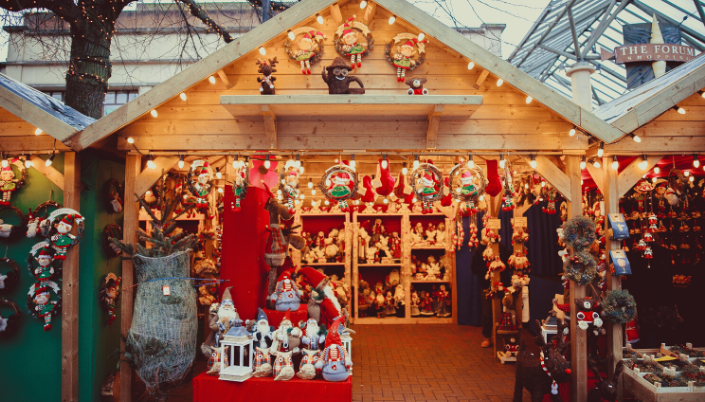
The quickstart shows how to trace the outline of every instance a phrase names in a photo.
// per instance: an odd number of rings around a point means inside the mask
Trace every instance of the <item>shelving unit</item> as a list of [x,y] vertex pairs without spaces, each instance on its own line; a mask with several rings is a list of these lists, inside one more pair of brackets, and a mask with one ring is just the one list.
[[[450,218],[443,213],[425,214],[412,213],[406,210],[394,213],[354,213],[352,222],[353,232],[352,272],[353,282],[353,322],[360,324],[448,324],[457,322],[456,288],[456,272],[455,255],[452,251],[452,229],[454,225],[455,208],[449,208]],[[400,280],[405,292],[405,308],[404,317],[388,317],[384,318],[372,317],[360,317],[358,308],[359,296],[359,282],[362,268],[362,279],[365,279],[365,271],[373,270],[378,267],[383,272],[382,276],[386,276],[392,269],[396,268],[400,269]],[[401,263],[359,263],[358,258],[360,254],[360,225],[363,221],[381,219],[385,222],[398,222],[400,228],[399,233],[401,240]],[[410,311],[412,285],[424,285],[449,285],[452,299],[452,317],[412,317]],[[436,281],[418,280],[412,278],[411,256],[417,251],[427,251],[435,254],[450,255],[451,279],[447,281],[440,280]],[[412,220],[435,222],[444,221],[446,229],[446,241],[444,246],[417,245],[411,246],[410,230]],[[371,289],[374,289],[375,282],[368,280]],[[397,230],[386,230],[390,233]],[[379,276],[379,271],[374,275]]]

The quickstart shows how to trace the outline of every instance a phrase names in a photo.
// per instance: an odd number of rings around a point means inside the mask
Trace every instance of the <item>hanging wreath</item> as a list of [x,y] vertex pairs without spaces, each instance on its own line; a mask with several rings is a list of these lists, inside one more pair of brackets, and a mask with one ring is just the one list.
[[338,164],[327,169],[318,185],[319,188],[326,197],[338,202],[342,213],[349,210],[348,200],[356,194],[358,190],[358,179],[356,171],[349,166],[342,164]]
[[123,238],[123,232],[121,227],[114,223],[112,223],[105,226],[103,230],[102,241],[105,252],[109,258],[114,258],[120,256],[121,250],[109,239],[114,238],[119,240]]
[[334,46],[336,50],[342,57],[349,58],[352,64],[351,69],[354,69],[357,61],[357,67],[361,67],[362,57],[369,55],[374,46],[374,40],[368,26],[361,22],[355,20],[356,16],[354,15],[338,27],[335,33],[334,40]]
[[1,297],[0,302],[0,306],[5,306],[9,307],[13,310],[14,314],[11,314],[9,317],[5,318],[0,314],[0,336],[12,334],[16,332],[19,326],[20,319],[22,314],[20,309],[18,305],[12,301]]
[[413,192],[418,200],[422,202],[423,206],[422,214],[433,213],[433,202],[440,200],[443,196],[443,190],[444,188],[442,171],[431,163],[421,163],[410,175],[410,181]]
[[[0,169],[0,192],[2,192],[2,196],[0,199],[0,205],[6,206],[10,206],[11,197],[12,193],[21,189],[26,182],[27,178],[27,171],[22,161],[21,162],[17,157],[8,162],[8,165]],[[17,178],[17,174],[13,171],[13,167],[18,168],[20,178]]]
[[596,239],[596,227],[594,221],[589,218],[582,216],[576,216],[565,222],[562,227],[561,239],[567,246],[572,248],[576,253],[590,248]]
[[469,168],[465,163],[461,163],[454,166],[449,173],[449,190],[452,197],[457,201],[464,203],[461,207],[464,211],[471,213],[478,212],[477,204],[479,196],[484,195],[485,183],[485,178],[483,170],[476,166]]
[[564,272],[563,279],[569,279],[579,285],[586,285],[594,280],[597,274],[597,264],[594,257],[587,251],[579,251],[564,264]]
[[195,204],[197,209],[206,209],[209,207],[208,198],[212,188],[211,182],[214,176],[213,171],[207,160],[197,160],[192,163],[187,178],[188,187],[191,194],[184,202],[185,205],[191,205]]
[[603,315],[606,320],[614,324],[625,324],[633,320],[637,312],[637,307],[634,297],[626,290],[617,289],[609,292],[603,302]]
[[233,173],[234,180],[232,184],[232,189],[235,200],[234,206],[231,202],[231,210],[238,213],[241,209],[240,203],[245,197],[248,189],[249,181],[249,161],[236,161],[237,167],[234,167],[234,175]]
[[[68,235],[70,231],[72,231],[74,227],[76,228],[75,235],[70,235],[72,240],[72,244],[76,244],[81,241],[83,233],[85,229],[85,219],[81,216],[79,212],[70,208],[60,208],[50,213],[47,219],[50,223],[50,231],[47,237],[51,239],[52,245],[58,240],[53,240],[58,235]],[[69,232],[64,232],[67,228]]]
[[[52,222],[48,220],[48,207],[62,208],[62,205],[57,202],[49,200],[42,203],[33,210],[29,208],[27,219],[28,217],[26,237],[29,238],[33,238],[38,235],[44,238],[49,238],[52,227]],[[43,210],[47,213],[42,214]]]
[[60,277],[62,268],[62,262],[55,259],[55,252],[50,242],[48,241],[44,241],[34,245],[29,251],[27,259],[27,266],[29,273],[35,277],[38,282]]
[[[51,328],[51,316],[59,314],[61,306],[61,291],[58,284],[52,281],[44,281],[33,284],[30,288],[27,297],[27,306],[31,315],[35,318],[44,318],[44,330],[48,332]],[[55,299],[51,300],[53,296]]]
[[20,272],[18,264],[13,260],[9,258],[5,257],[6,258],[0,258],[0,262],[4,263],[9,265],[10,270],[5,273],[0,273],[0,294],[4,294],[9,293],[14,289],[19,281]]
[[15,213],[19,217],[20,223],[17,225],[8,224],[4,223],[4,220],[0,218],[0,240],[7,242],[13,242],[18,240],[25,233],[25,229],[27,225],[28,220],[25,216],[20,209],[12,206],[5,206],[0,209],[0,215],[2,215],[3,211],[9,210]]
[[[322,59],[324,52],[324,42],[327,38],[324,34],[311,27],[304,26],[290,31],[289,37],[284,44],[286,53],[291,61],[300,63],[301,70],[304,75],[311,75],[311,66]],[[294,39],[299,35],[303,36],[295,42],[291,38],[292,35]]]
[[424,63],[426,54],[425,49],[427,40],[419,40],[417,35],[409,33],[399,33],[385,46],[385,58],[397,69],[397,82],[403,82],[407,71],[412,71]]
[[122,212],[123,208],[124,190],[122,186],[119,181],[113,178],[107,181],[105,185],[105,198],[106,206],[107,210],[116,213]]

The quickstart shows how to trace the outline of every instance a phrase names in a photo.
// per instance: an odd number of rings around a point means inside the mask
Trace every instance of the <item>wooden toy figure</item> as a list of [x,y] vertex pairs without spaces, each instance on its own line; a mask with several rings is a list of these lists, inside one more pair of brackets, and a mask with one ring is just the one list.
[[261,84],[259,89],[262,95],[274,95],[275,93],[274,82],[277,78],[272,76],[278,71],[274,68],[278,62],[276,56],[272,59],[267,60],[259,59],[256,64],[261,67],[259,67],[258,72],[262,74],[262,77],[257,77],[257,82]]
[[[350,70],[354,70],[356,66],[361,68],[362,56],[367,55],[372,48],[374,43],[369,28],[364,24],[355,20],[356,16],[352,16],[343,24],[339,26],[336,32],[334,42],[336,46],[336,50],[344,57],[349,58],[351,62]],[[364,41],[358,35],[362,34]]]
[[[323,41],[326,39],[324,34],[309,27],[302,27],[289,32],[289,39],[285,44],[286,52],[291,60],[300,63],[302,75],[311,75],[311,65],[321,58],[323,51]],[[299,40],[295,42],[299,49],[292,49],[295,37],[303,32],[303,36]]]

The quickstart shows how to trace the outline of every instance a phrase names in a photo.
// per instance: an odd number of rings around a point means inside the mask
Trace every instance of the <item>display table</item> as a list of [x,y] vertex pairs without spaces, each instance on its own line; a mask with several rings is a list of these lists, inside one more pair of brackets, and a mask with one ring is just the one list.
[[[278,328],[284,316],[285,312],[267,309],[263,309],[263,310],[267,316],[269,325]],[[291,321],[293,326],[297,327],[300,321],[306,321],[308,317],[307,314],[307,306],[304,304],[302,304],[297,311],[290,312]]]
[[257,378],[253,377],[243,382],[236,382],[221,380],[216,376],[205,375],[205,371],[192,380],[193,386],[193,402],[240,402],[257,400],[262,401],[292,401],[321,402],[338,401],[343,402],[352,400],[352,377],[343,382],[329,382],[322,379],[312,380],[303,380],[296,377],[288,381],[274,381],[273,377]]

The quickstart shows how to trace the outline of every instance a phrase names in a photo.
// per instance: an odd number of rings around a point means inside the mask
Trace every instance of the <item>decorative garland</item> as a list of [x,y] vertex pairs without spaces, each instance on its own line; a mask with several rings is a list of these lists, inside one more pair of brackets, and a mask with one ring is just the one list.
[[567,247],[572,254],[570,258],[564,258],[564,273],[563,277],[564,281],[569,279],[581,286],[592,282],[598,273],[597,268],[597,262],[589,251],[596,238],[596,228],[593,220],[583,216],[578,216],[572,218],[565,222],[559,232],[560,239]]
[[122,212],[123,208],[124,190],[122,186],[119,181],[113,178],[107,181],[105,185],[105,198],[106,206],[107,210],[116,213]]
[[564,273],[563,278],[572,280],[574,282],[579,285],[586,285],[592,282],[597,275],[597,265],[593,256],[588,251],[579,251],[564,264]]
[[113,238],[120,240],[123,238],[123,232],[121,227],[114,223],[112,223],[105,226],[102,237],[103,247],[106,253],[109,258],[113,258],[117,257],[121,254],[121,250],[116,246],[112,243],[110,239]]
[[327,198],[338,201],[341,211],[346,213],[349,209],[348,200],[357,194],[358,188],[358,177],[356,171],[348,166],[343,164],[339,164],[328,168],[321,178],[318,187]]
[[20,209],[12,206],[5,206],[0,209],[0,215],[2,211],[9,210],[13,211],[20,219],[20,224],[18,225],[5,224],[1,218],[0,220],[0,240],[7,242],[14,242],[20,239],[25,231],[27,224],[28,220],[25,216]]
[[0,314],[0,336],[12,334],[16,332],[19,326],[20,319],[22,314],[20,309],[18,305],[12,301],[2,298],[0,301],[0,306],[6,306],[11,307],[15,314],[11,314],[8,318],[3,318]]
[[609,292],[603,302],[603,314],[606,320],[614,324],[625,324],[634,319],[637,312],[636,303],[634,297],[626,290],[617,289]]
[[28,217],[26,237],[29,238],[33,238],[38,235],[44,238],[49,238],[52,228],[52,223],[47,218],[48,214],[41,215],[41,210],[42,211],[51,207],[62,208],[62,205],[55,201],[48,200],[42,203],[33,210],[29,208],[27,219]]
[[0,294],[6,293],[10,293],[15,287],[19,281],[20,272],[19,274],[19,265],[13,260],[9,258],[5,257],[6,258],[0,258],[0,262],[3,262],[9,265],[11,270],[6,273],[7,274],[0,273]]

